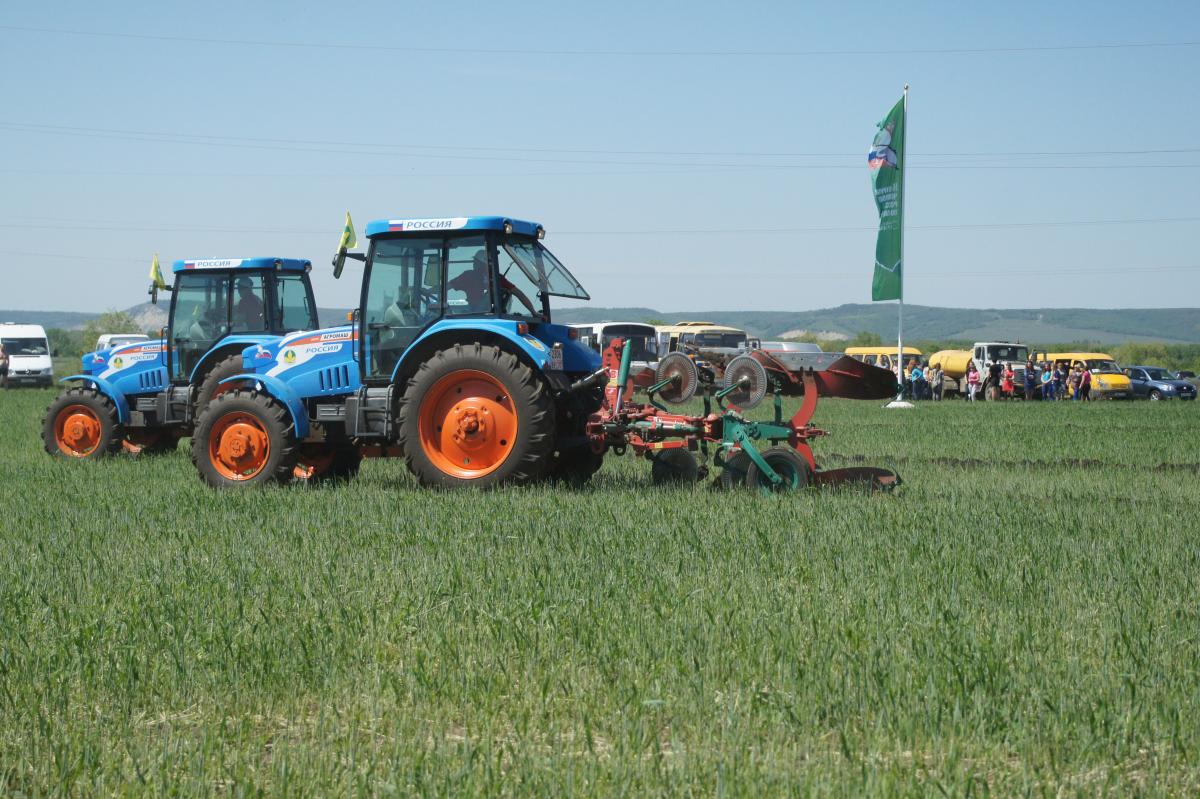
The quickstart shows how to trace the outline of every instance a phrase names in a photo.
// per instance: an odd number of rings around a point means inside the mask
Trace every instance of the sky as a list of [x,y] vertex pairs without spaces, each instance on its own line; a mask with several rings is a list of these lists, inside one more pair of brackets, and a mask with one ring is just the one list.
[[0,3],[0,308],[90,311],[122,309],[145,300],[150,258],[277,256],[310,258],[320,306],[356,306],[362,267],[351,262],[338,282],[328,265],[348,209],[361,233],[368,219],[496,214],[541,222],[547,245],[572,269],[599,306],[645,306],[663,310],[803,310],[869,301],[877,219],[865,157],[877,125],[909,83],[905,302],[962,307],[1200,307],[1200,200],[1194,188],[1200,173],[1200,4],[1192,2],[830,3],[248,3]]

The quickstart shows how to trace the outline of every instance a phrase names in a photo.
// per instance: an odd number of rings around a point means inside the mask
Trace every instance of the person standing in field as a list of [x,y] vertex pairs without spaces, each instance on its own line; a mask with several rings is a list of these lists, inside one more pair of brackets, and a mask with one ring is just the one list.
[[1049,364],[1044,364],[1040,377],[1040,381],[1043,401],[1053,401],[1055,397],[1055,378]]
[[991,398],[996,399],[1000,397],[1001,386],[1003,371],[1003,365],[998,361],[994,361],[988,366],[989,374],[986,391],[990,394]]
[[915,363],[910,370],[910,375],[912,390],[912,399],[916,400],[920,400],[924,399],[924,385],[925,387],[924,373],[919,363]]
[[8,374],[8,357],[2,343],[0,343],[0,384],[1,386],[6,379]]
[[980,384],[980,375],[973,362],[969,366],[966,378],[968,394],[968,399],[972,402],[976,401],[976,397]]
[[1080,378],[1080,387],[1079,389],[1081,401],[1089,401],[1090,397],[1090,392],[1092,377],[1089,366],[1085,363],[1082,367]]
[[1072,400],[1078,400],[1080,395],[1079,393],[1080,379],[1080,370],[1078,366],[1072,367],[1068,379],[1068,391]]
[[1037,371],[1033,361],[1029,359],[1026,364],[1024,374],[1024,401],[1033,401],[1036,388]]
[[1013,399],[1015,392],[1014,380],[1015,376],[1011,363],[1006,362],[1004,366],[1002,385],[1002,391],[1005,399]]
[[1054,396],[1057,402],[1066,398],[1066,376],[1060,363],[1055,363],[1053,369]]
[[944,380],[944,373],[940,366],[934,366],[930,368],[929,381],[932,393],[932,400],[939,401],[943,398]]

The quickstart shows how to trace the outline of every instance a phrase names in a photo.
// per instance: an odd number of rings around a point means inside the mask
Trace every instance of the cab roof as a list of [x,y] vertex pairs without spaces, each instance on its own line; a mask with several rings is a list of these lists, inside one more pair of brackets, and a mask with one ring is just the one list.
[[258,257],[256,258],[211,259],[194,259],[178,260],[174,262],[172,268],[174,273],[195,270],[227,270],[276,269],[287,271],[305,271],[311,268],[310,260],[300,259],[269,257]]
[[470,216],[466,217],[434,218],[400,218],[373,220],[367,223],[364,233],[368,238],[383,234],[410,234],[416,236],[449,231],[475,230],[482,231],[504,231],[506,225],[511,225],[513,233],[537,237],[539,229],[545,231],[539,223],[500,216]]

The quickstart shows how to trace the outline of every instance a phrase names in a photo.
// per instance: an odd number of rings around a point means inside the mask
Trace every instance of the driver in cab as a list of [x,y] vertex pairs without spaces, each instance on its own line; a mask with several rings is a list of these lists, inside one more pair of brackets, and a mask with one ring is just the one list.
[[265,305],[254,289],[252,280],[247,276],[241,276],[237,282],[238,298],[233,309],[233,322],[237,328],[248,330],[260,330],[265,328]]
[[[447,283],[448,288],[462,291],[466,296],[466,311],[471,312],[486,312],[490,304],[490,286],[488,276],[488,265],[486,250],[479,250],[474,256],[471,269],[465,271],[457,277]],[[542,314],[536,310],[532,302],[524,292],[504,276],[499,275],[502,310],[507,310],[509,296],[520,301],[532,316],[541,318]]]

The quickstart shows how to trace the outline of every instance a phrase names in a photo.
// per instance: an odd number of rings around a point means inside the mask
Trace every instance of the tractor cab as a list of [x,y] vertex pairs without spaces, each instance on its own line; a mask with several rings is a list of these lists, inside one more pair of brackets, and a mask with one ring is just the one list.
[[[459,327],[494,319],[498,327],[516,328],[530,345],[546,352],[556,343],[574,337],[566,326],[551,325],[550,296],[591,299],[567,269],[541,242],[545,229],[535,223],[499,217],[464,217],[440,219],[377,220],[365,226],[370,241],[361,293],[359,352],[364,378],[369,384],[391,381],[405,352],[434,326]],[[578,366],[580,371],[589,370],[591,363]]]
[[207,354],[226,339],[250,341],[318,327],[317,311],[309,277],[311,266],[308,260],[277,258],[179,260],[172,265],[175,276],[167,333],[170,382],[178,384],[187,383]]

